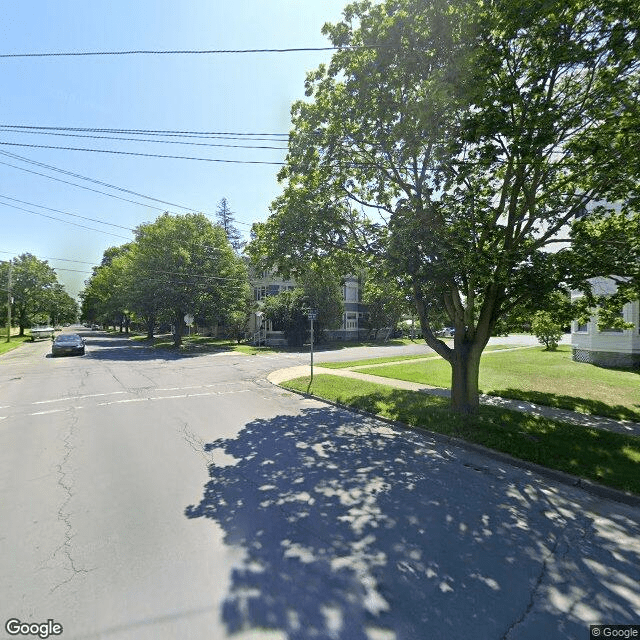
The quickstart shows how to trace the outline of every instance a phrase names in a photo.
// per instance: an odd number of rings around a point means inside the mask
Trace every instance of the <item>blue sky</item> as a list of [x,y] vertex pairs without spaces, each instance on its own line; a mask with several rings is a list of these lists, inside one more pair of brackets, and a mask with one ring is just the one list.
[[[285,150],[246,149],[135,142],[14,132],[6,127],[23,126],[286,134],[290,128],[290,103],[303,97],[305,73],[330,58],[330,52],[22,58],[0,58],[0,143],[76,147],[230,160],[283,162]],[[0,260],[26,252],[48,260],[71,295],[76,295],[106,247],[122,244],[133,237],[131,232],[29,205],[25,202],[130,228],[161,215],[163,209],[182,214],[187,210],[146,200],[33,164],[37,162],[214,216],[217,203],[226,196],[243,233],[248,233],[251,223],[267,217],[269,204],[280,191],[276,178],[278,166],[166,159],[16,146],[0,144]],[[324,22],[337,22],[348,0],[256,0],[167,2],[163,0],[109,0],[40,2],[6,2],[0,17],[0,54],[55,52],[147,50],[189,50],[324,47],[330,44],[320,31]],[[161,210],[138,205],[67,184],[63,180],[155,206]],[[234,140],[196,140],[201,143],[286,146],[282,143]],[[53,220],[5,206],[9,204],[60,219]],[[119,237],[67,224],[63,220],[123,236]],[[16,154],[32,163],[2,154]]]

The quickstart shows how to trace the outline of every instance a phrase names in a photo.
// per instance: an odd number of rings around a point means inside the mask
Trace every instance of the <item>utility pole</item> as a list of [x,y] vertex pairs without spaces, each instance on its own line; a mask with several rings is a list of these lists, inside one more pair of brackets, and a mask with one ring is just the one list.
[[9,260],[8,275],[7,304],[7,335],[6,342],[9,343],[11,335],[11,312],[12,298],[11,294],[12,282],[11,283],[12,275],[12,259]]

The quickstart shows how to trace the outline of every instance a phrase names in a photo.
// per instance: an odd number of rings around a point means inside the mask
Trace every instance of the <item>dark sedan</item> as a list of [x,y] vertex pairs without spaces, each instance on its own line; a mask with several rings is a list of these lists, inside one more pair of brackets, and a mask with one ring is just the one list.
[[76,334],[59,334],[56,338],[52,346],[52,356],[65,355],[84,355],[85,351],[85,342],[83,338]]

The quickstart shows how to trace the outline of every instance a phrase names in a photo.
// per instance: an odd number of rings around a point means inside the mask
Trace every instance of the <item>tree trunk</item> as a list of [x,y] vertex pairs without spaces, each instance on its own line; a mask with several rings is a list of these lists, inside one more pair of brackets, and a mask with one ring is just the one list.
[[152,340],[154,335],[155,317],[151,317],[146,320],[147,339]]
[[180,347],[182,343],[182,338],[184,331],[184,322],[183,318],[184,314],[180,311],[178,311],[175,318],[174,346]]
[[456,345],[451,363],[452,371],[451,404],[454,412],[465,415],[477,414],[479,410],[479,365],[482,351],[474,348],[469,344]]

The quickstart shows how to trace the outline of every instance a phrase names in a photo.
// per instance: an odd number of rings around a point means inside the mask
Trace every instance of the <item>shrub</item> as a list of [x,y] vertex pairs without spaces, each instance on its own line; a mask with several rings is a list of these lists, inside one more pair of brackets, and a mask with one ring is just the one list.
[[554,350],[558,347],[558,342],[563,334],[562,326],[556,322],[550,313],[545,311],[537,311],[534,315],[532,323],[532,332],[537,338],[541,344],[544,344],[547,350]]

